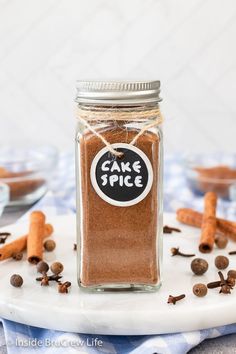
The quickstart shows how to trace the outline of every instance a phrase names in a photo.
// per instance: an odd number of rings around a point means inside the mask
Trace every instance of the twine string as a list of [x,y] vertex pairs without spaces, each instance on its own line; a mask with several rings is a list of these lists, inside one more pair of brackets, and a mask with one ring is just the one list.
[[142,135],[148,130],[158,125],[162,124],[163,120],[163,117],[159,109],[153,109],[145,111],[138,111],[138,112],[131,110],[127,110],[124,112],[118,111],[109,111],[109,110],[105,112],[102,110],[88,111],[90,110],[79,109],[77,115],[78,120],[94,134],[100,139],[112,154],[118,157],[123,156],[123,153],[118,151],[114,149],[110,143],[95,129],[94,130],[93,126],[88,122],[93,120],[106,121],[110,120],[129,121],[135,121],[148,119],[155,118],[152,122],[143,126],[142,128],[132,140],[129,144],[134,145],[137,141],[141,135]]

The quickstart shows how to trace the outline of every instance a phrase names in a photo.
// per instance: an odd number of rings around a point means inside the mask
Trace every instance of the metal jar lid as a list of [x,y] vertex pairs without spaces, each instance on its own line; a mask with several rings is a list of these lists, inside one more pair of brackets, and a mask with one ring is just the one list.
[[115,81],[77,81],[77,89],[76,102],[81,103],[87,104],[106,105],[126,105],[147,104],[156,103],[161,101],[160,95],[160,81],[139,81],[135,82]]

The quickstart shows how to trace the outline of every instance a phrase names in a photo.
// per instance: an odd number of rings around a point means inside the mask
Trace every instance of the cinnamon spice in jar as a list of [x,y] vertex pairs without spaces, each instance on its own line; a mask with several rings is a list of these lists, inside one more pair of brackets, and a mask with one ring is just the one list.
[[162,244],[162,137],[161,127],[162,117],[159,108],[160,81],[144,82],[83,82],[79,81],[77,85],[77,96],[76,100],[78,104],[77,115],[78,122],[76,136],[77,211],[78,257],[78,283],[81,288],[92,291],[113,290],[152,291],[159,289],[160,281],[160,275]]

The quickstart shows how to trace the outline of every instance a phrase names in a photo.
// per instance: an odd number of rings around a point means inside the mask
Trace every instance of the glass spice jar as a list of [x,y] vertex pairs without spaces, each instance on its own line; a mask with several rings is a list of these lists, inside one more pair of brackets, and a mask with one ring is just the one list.
[[162,174],[163,164],[162,159],[163,143],[161,127],[162,117],[159,108],[160,81],[142,82],[86,82],[78,81],[77,86],[77,117],[78,121],[76,135],[77,212],[78,258],[78,282],[80,287],[89,291],[122,290],[127,291],[156,291],[161,283],[160,275],[162,255],[162,232],[163,226],[162,219],[163,215],[162,198]]

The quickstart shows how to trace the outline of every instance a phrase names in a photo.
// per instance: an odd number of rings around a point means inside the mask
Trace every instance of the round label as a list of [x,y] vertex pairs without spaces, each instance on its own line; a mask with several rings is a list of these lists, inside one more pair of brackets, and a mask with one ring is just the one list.
[[145,153],[138,148],[129,144],[121,143],[112,144],[113,148],[123,153],[123,156],[119,158],[115,156],[109,151],[108,146],[99,151],[92,162],[90,174],[93,187],[99,196],[105,201],[113,205],[123,207],[131,206],[140,202],[146,197],[152,187],[153,179],[153,172],[151,163]]

